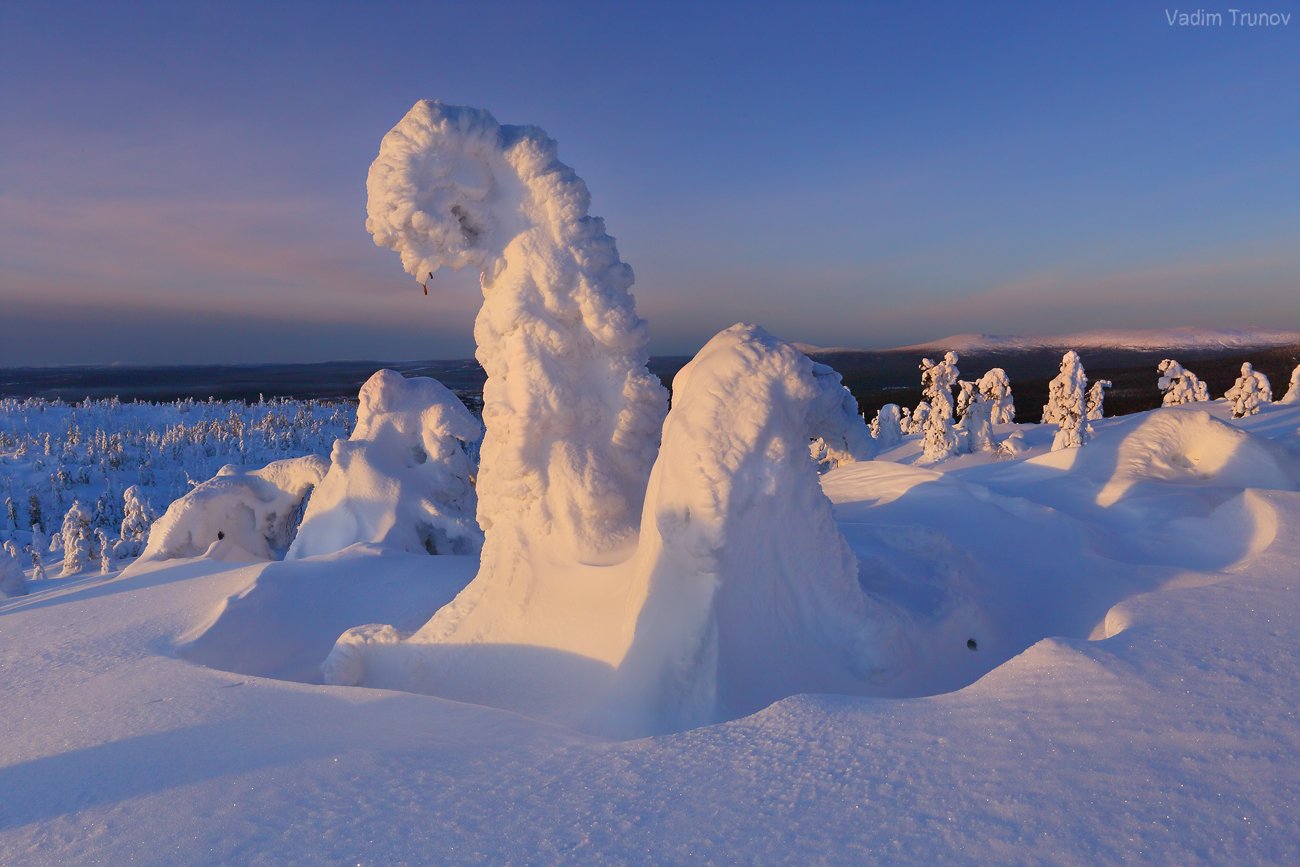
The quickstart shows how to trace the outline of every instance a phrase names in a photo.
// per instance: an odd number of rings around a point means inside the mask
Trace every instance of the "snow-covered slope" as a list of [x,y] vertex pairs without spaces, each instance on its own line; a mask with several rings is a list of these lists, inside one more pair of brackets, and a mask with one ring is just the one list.
[[1025,336],[974,334],[953,335],[943,339],[901,347],[897,351],[935,351],[954,350],[960,353],[1049,349],[1098,349],[1102,348],[1144,350],[1173,349],[1245,349],[1300,344],[1300,332],[1274,329],[1213,329],[1186,327],[1147,330],[1127,329],[1096,330],[1071,334],[1044,336]]
[[1258,416],[1228,424],[1222,402],[1104,420],[1087,447],[1048,455],[1049,432],[1026,424],[1027,460],[994,461],[972,454],[927,470],[907,465],[914,438],[879,460],[855,464],[822,477],[841,531],[858,558],[866,591],[891,597],[912,615],[902,626],[926,652],[911,664],[918,696],[794,695],[742,719],[649,739],[613,743],[505,712],[429,696],[284,681],[269,676],[305,679],[304,648],[322,652],[348,613],[413,625],[469,577],[473,561],[354,548],[329,557],[245,566],[209,560],[155,561],[126,578],[82,579],[0,603],[5,736],[0,742],[0,863],[641,862],[840,862],[1293,863],[1300,859],[1300,726],[1293,695],[1300,678],[1299,498],[1292,475],[1300,452],[1300,406],[1269,406]]

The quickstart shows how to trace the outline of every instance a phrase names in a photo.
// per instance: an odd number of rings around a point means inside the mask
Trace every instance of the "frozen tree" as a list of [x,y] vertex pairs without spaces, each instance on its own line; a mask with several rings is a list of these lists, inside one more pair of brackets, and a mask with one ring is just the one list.
[[1250,363],[1242,363],[1240,376],[1224,396],[1231,404],[1233,418],[1240,418],[1258,413],[1261,404],[1271,402],[1272,392],[1270,382],[1263,373],[1255,371]]
[[120,537],[123,543],[124,552],[129,556],[138,556],[145,546],[150,526],[157,517],[138,486],[132,485],[123,492],[124,514],[120,527]]
[[958,380],[957,353],[949,351],[939,363],[927,358],[922,359],[921,365],[923,392],[929,403],[929,412],[923,425],[923,451],[922,460],[928,463],[939,462],[957,453],[960,441],[954,427],[954,412],[952,387]]
[[94,534],[99,555],[100,569],[101,574],[106,574],[112,571],[113,565],[113,550],[105,533],[102,528],[94,528]]
[[1086,397],[1086,417],[1087,421],[1098,420],[1104,418],[1104,391],[1112,386],[1112,382],[1108,380],[1097,380],[1090,385]]
[[1087,381],[1083,366],[1077,353],[1072,350],[1064,354],[1060,367],[1060,373],[1049,384],[1049,399],[1043,410],[1043,424],[1056,424],[1059,428],[1054,438],[1052,450],[1084,446],[1090,437],[1091,429],[1087,422],[1086,403]]
[[977,382],[978,391],[989,400],[991,421],[994,425],[1013,423],[1015,415],[1015,407],[1009,377],[1002,368],[993,368],[986,372]]
[[879,409],[871,424],[871,432],[877,443],[877,447],[882,450],[893,447],[900,442],[903,434],[902,424],[903,420],[898,405],[890,403],[883,406]]
[[[475,323],[476,356],[488,375],[483,391],[485,432],[477,481],[478,521],[486,535],[479,574],[526,596],[532,583],[530,550],[543,539],[577,563],[613,562],[630,555],[634,547],[641,506],[667,408],[667,391],[648,370],[648,332],[629,291],[634,278],[601,220],[588,214],[590,196],[584,181],[558,159],[556,142],[537,127],[500,125],[487,111],[422,100],[385,136],[367,177],[368,227],[376,244],[398,251],[406,270],[421,281],[441,267],[479,269],[484,301]],[[479,579],[459,603],[477,595],[485,583]]]
[[1292,372],[1288,390],[1279,403],[1292,404],[1300,403],[1300,364]]
[[[900,428],[903,435],[911,435],[913,426],[912,411],[910,407],[902,407],[900,411],[901,415],[900,420]],[[928,412],[928,404],[926,407]]]
[[32,580],[44,580],[46,576],[43,560],[43,553],[46,549],[48,541],[39,522],[32,526],[32,540],[28,548],[32,561],[33,569]]
[[1158,386],[1163,393],[1162,406],[1172,406],[1195,402],[1209,401],[1207,387],[1195,374],[1187,370],[1178,362],[1172,359],[1163,359],[1158,366],[1158,371],[1161,375],[1158,381]]
[[5,496],[5,511],[6,531],[11,536],[18,530],[18,518],[17,509],[15,504],[11,497]]
[[0,598],[22,596],[29,592],[26,577],[23,571],[21,561],[11,554],[10,550],[7,545],[4,550],[0,550]]
[[964,433],[964,440],[967,450],[972,453],[994,449],[991,415],[993,402],[979,391],[972,389],[970,397],[966,404],[960,427]]
[[62,576],[74,575],[85,569],[90,553],[90,519],[78,501],[74,501],[65,516],[59,536],[63,555],[63,563]]

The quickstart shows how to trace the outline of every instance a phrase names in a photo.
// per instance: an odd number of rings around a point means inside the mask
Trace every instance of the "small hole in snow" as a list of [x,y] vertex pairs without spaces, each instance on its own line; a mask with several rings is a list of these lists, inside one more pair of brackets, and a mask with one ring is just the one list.
[[966,643],[967,648],[972,651],[977,650],[977,643],[975,639],[971,638]]
[[217,535],[217,539],[222,541],[225,537],[224,531],[219,531]]

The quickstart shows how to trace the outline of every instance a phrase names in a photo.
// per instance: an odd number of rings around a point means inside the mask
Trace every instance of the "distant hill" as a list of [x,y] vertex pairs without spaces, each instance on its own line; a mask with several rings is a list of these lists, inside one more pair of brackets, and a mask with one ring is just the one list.
[[897,348],[897,351],[940,351],[953,350],[959,353],[1025,351],[1048,349],[1120,349],[1142,351],[1171,349],[1218,350],[1262,348],[1300,344],[1300,332],[1271,329],[1211,329],[1187,327],[1162,329],[1134,330],[1096,330],[1064,335],[1042,336],[1017,336],[974,334],[955,335],[939,340]]

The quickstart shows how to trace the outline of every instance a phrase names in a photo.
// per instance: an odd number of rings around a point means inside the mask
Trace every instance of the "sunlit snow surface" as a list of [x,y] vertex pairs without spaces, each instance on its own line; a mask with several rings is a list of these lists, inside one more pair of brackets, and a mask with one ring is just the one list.
[[29,597],[0,601],[4,736],[0,743],[0,863],[439,863],[472,861],[1023,862],[1295,863],[1300,857],[1300,728],[1294,710],[1300,625],[1296,580],[1300,569],[1300,406],[1268,406],[1259,416],[1228,424],[1222,401],[1103,421],[1086,448],[1048,454],[1051,430],[1025,425],[1028,455],[1000,463],[975,454],[922,470],[914,436],[882,457],[822,477],[840,529],[860,560],[864,588],[910,614],[899,626],[917,649],[889,696],[795,695],[737,720],[647,739],[612,741],[511,713],[424,695],[316,685],[313,665],[345,625],[361,621],[414,629],[472,576],[473,558],[414,555],[360,545],[325,557],[250,565],[202,559],[148,563],[127,577],[53,582]]

